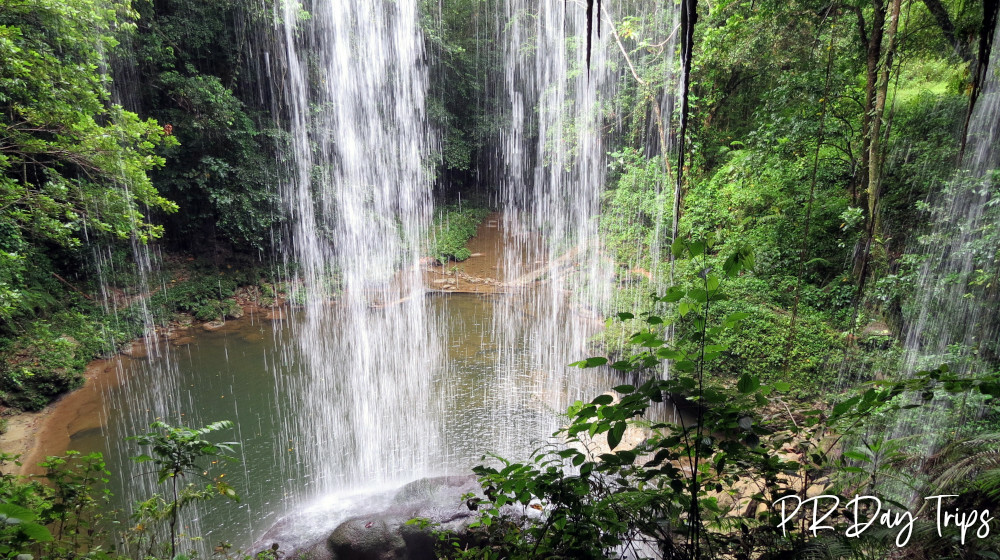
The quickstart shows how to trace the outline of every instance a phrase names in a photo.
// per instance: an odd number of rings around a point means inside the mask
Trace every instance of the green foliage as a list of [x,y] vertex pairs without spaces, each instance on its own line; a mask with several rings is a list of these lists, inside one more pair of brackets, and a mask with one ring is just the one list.
[[427,117],[440,136],[439,153],[432,156],[436,171],[436,188],[444,195],[454,199],[457,193],[479,188],[478,172],[486,158],[484,154],[496,140],[500,125],[501,101],[497,96],[488,94],[488,84],[501,69],[500,47],[491,37],[498,22],[488,14],[499,7],[495,0],[455,0],[443,3],[429,0],[419,2],[420,23],[429,57],[430,82],[426,102]]
[[[721,231],[724,239],[737,239],[742,243],[755,247],[761,272],[776,276],[795,276],[801,249],[810,183],[811,160],[788,138],[779,138],[776,145],[767,141],[762,145],[729,151],[725,165],[721,165],[709,181],[692,185],[682,227],[697,232]],[[855,239],[849,236],[850,232],[841,228],[841,216],[850,202],[839,182],[844,176],[831,169],[831,175],[820,177],[810,220],[810,237],[806,241],[812,263],[807,269],[807,280],[822,285],[834,280]]]
[[216,276],[204,275],[192,279],[167,289],[161,296],[156,298],[157,302],[161,302],[169,309],[193,314],[197,319],[205,321],[220,319],[226,315],[227,311],[232,313],[230,304],[223,301],[233,296],[238,286],[237,281],[230,276],[222,275]]
[[147,173],[164,162],[154,153],[157,146],[165,141],[161,127],[153,120],[140,120],[137,115],[110,103],[103,56],[116,45],[114,34],[129,26],[133,13],[127,1],[108,6],[88,0],[57,2],[46,0],[17,1],[5,0],[0,6],[0,56],[6,61],[0,68],[0,136],[5,147],[0,160],[0,221],[18,229],[24,238],[73,247],[80,244],[84,236],[105,235],[120,239],[136,236],[144,240],[161,235],[162,228],[147,223],[140,208],[146,207],[169,212],[177,208],[157,193]]
[[164,217],[168,242],[184,249],[203,248],[205,239],[223,242],[242,252],[254,253],[271,249],[271,231],[281,221],[277,190],[278,172],[276,152],[281,135],[266,112],[271,107],[261,100],[259,88],[241,77],[247,70],[247,40],[254,31],[265,37],[271,14],[266,4],[249,1],[171,0],[167,2],[138,2],[138,32],[127,39],[134,52],[141,86],[136,93],[148,112],[166,126],[179,143],[163,151],[166,164],[152,176],[161,190],[180,207],[181,213]]
[[4,364],[0,366],[0,402],[7,406],[25,410],[38,410],[58,396],[81,385],[86,366],[95,358],[111,354],[121,345],[141,333],[129,325],[122,325],[126,330],[115,328],[115,317],[104,314],[103,310],[87,302],[63,308],[52,313],[46,318],[30,322],[18,338],[0,339],[0,355],[4,356]]
[[[24,554],[33,554],[41,558],[68,558],[78,554],[89,554],[100,558],[106,535],[103,525],[109,494],[105,487],[108,474],[101,453],[83,455],[70,450],[64,456],[51,456],[39,465],[45,469],[44,483],[7,474],[0,475],[0,558],[20,558]],[[16,457],[0,453],[0,465],[16,461]]]
[[637,266],[650,267],[652,263],[646,262],[653,246],[657,243],[657,230],[669,232],[670,219],[668,198],[670,194],[670,186],[664,173],[662,159],[645,157],[635,149],[627,148],[611,154],[610,172],[617,178],[604,196],[605,200],[601,213],[600,226],[606,249],[613,255],[617,263]]
[[[191,503],[208,500],[218,496],[237,501],[239,497],[233,488],[222,480],[223,474],[217,477],[203,488],[199,488],[192,484],[183,485],[182,480],[189,476],[206,477],[211,467],[201,464],[204,460],[214,459],[213,464],[222,461],[234,461],[233,453],[236,442],[214,443],[205,438],[211,434],[234,427],[232,421],[218,421],[201,428],[175,427],[162,422],[155,422],[149,426],[156,431],[127,438],[141,445],[150,447],[152,455],[143,454],[132,458],[138,463],[151,462],[156,468],[158,483],[169,482],[171,499],[165,500],[157,495],[142,503],[134,516],[141,525],[149,521],[168,520],[170,536],[169,557],[176,556],[178,548],[178,523],[180,510]],[[151,549],[155,548],[155,540],[147,540],[143,542]]]
[[[500,525],[490,547],[506,558],[570,557],[601,558],[625,552],[644,554],[633,548],[646,539],[663,555],[680,558],[770,557],[774,555],[803,553],[811,546],[806,531],[783,536],[777,498],[805,494],[813,486],[839,489],[845,495],[873,490],[892,464],[899,464],[901,444],[869,441],[864,447],[841,454],[837,444],[871,427],[872,417],[886,417],[931,401],[937,392],[982,394],[992,404],[1000,394],[1000,375],[966,379],[943,367],[897,382],[879,381],[839,397],[828,410],[814,409],[785,400],[793,384],[783,380],[765,384],[759,376],[745,371],[735,382],[709,379],[705,372],[729,351],[723,336],[749,318],[747,314],[719,308],[729,299],[720,286],[754,264],[748,252],[737,252],[725,260],[718,275],[706,266],[714,243],[675,241],[673,254],[697,260],[702,268],[689,285],[674,285],[652,300],[675,308],[673,313],[618,314],[636,329],[629,341],[637,351],[623,357],[592,357],[570,365],[583,368],[606,367],[626,373],[631,380],[588,402],[578,402],[569,408],[569,424],[554,435],[559,441],[536,450],[530,462],[475,467],[488,499],[482,525]],[[499,509],[509,504],[525,506],[540,503],[541,519],[508,520]],[[480,556],[469,552],[448,557],[485,557],[488,553],[479,547]],[[675,405],[675,413],[659,408],[661,402]],[[671,327],[678,327],[673,338],[667,336]],[[879,534],[870,543],[880,548]],[[666,362],[670,376],[661,375]],[[920,395],[915,401],[905,395]]]
[[429,250],[430,254],[442,264],[446,264],[449,260],[462,261],[470,257],[470,252],[466,246],[467,242],[475,235],[479,225],[488,213],[486,209],[467,205],[463,208],[455,205],[438,208],[432,228],[432,241]]

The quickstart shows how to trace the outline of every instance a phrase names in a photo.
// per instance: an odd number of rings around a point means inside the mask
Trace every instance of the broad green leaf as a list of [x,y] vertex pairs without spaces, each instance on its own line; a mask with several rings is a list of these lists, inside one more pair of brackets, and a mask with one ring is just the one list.
[[27,522],[19,525],[20,531],[29,538],[37,542],[48,542],[53,540],[53,537],[48,529],[41,525],[34,523]]
[[609,449],[614,450],[620,443],[626,428],[626,423],[623,421],[617,421],[612,427],[608,434],[608,441]]
[[572,363],[567,367],[589,368],[601,366],[607,364],[608,361],[607,358],[599,357],[592,357],[581,361]]
[[757,390],[760,386],[760,381],[758,377],[750,374],[743,374],[739,380],[737,386],[738,391],[743,394],[748,394]]
[[843,453],[843,457],[849,458],[855,460],[865,462],[870,462],[871,459],[866,455],[860,452],[854,451],[847,451]]
[[671,250],[672,254],[675,258],[679,258],[683,255],[685,248],[685,243],[683,239],[678,237],[679,238],[675,239],[671,245]]
[[832,416],[835,417],[841,416],[849,411],[860,401],[860,397],[856,396],[840,403],[834,406],[832,413]]

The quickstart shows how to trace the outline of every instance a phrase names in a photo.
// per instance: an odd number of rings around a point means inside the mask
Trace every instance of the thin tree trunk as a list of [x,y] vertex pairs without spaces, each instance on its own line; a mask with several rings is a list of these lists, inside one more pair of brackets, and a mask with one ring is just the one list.
[[[886,6],[884,0],[872,0],[873,13],[870,31],[865,48],[866,70],[866,80],[864,110],[862,116],[862,138],[861,161],[858,168],[859,174],[856,183],[862,187],[862,199],[869,205],[867,198],[869,184],[870,162],[873,118],[877,96],[878,70],[881,57],[886,11]],[[862,41],[865,39],[863,15],[860,8],[857,12]]]
[[888,29],[885,36],[887,43],[880,65],[881,69],[878,79],[874,104],[870,122],[870,137],[868,161],[868,201],[869,219],[874,222],[875,227],[871,228],[876,234],[879,230],[877,208],[881,187],[881,173],[883,160],[882,147],[882,125],[887,97],[888,87],[894,53],[902,0],[892,0],[891,11]]

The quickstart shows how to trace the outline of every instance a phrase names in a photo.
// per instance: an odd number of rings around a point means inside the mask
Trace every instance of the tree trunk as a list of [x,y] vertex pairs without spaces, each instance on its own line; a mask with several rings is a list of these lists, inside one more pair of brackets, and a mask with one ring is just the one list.
[[953,46],[956,52],[962,59],[967,61],[971,59],[971,54],[967,48],[957,38],[955,32],[955,28],[946,9],[943,5],[940,0],[921,0],[935,20],[944,35],[947,42]]
[[902,0],[892,0],[890,20],[885,37],[887,43],[880,64],[881,70],[879,74],[875,95],[875,100],[870,117],[869,149],[868,162],[868,186],[867,190],[869,219],[873,221],[875,227],[869,228],[874,232],[878,232],[878,203],[880,195],[883,157],[882,142],[882,125],[887,97],[888,85],[892,67]]
[[[872,137],[871,132],[877,94],[878,76],[878,71],[882,45],[886,12],[886,6],[884,0],[872,0],[873,13],[870,31],[865,48],[866,70],[866,80],[864,110],[862,117],[862,125],[861,129],[862,137],[861,162],[858,168],[859,175],[856,179],[856,183],[862,187],[862,198],[867,202],[867,196],[869,181],[871,145]],[[864,32],[865,27],[862,12],[859,8],[857,12],[862,41],[866,39]]]

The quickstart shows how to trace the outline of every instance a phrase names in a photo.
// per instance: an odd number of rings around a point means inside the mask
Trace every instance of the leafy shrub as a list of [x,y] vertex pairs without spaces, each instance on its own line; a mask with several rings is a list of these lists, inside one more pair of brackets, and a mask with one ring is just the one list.
[[435,218],[432,230],[432,242],[429,250],[432,256],[442,264],[446,263],[450,260],[462,261],[468,259],[471,253],[465,245],[475,234],[479,225],[488,213],[488,209],[466,206],[462,208],[453,205],[441,208]]

